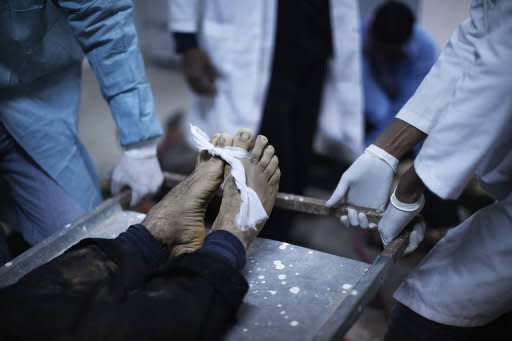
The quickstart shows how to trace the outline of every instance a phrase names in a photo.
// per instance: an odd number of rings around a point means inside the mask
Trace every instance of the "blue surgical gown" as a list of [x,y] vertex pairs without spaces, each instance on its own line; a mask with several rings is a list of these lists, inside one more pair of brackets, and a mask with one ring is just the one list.
[[41,168],[86,208],[92,207],[100,201],[97,174],[89,156],[77,136],[80,95],[81,64],[84,53],[97,76],[103,96],[108,103],[119,132],[120,144],[127,145],[160,136],[162,132],[160,121],[155,113],[151,90],[145,74],[143,61],[138,45],[133,19],[133,6],[130,0],[53,0],[1,0],[0,8],[0,121],[14,138]]

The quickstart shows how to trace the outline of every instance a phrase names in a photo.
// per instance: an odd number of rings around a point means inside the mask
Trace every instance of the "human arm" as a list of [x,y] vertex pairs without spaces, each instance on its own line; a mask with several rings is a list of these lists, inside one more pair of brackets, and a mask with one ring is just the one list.
[[133,21],[133,9],[132,2],[128,0],[110,1],[98,1],[90,0],[77,2],[72,0],[55,0],[56,4],[65,14],[71,29],[78,41],[96,75],[103,95],[109,105],[120,134],[120,143],[124,146],[156,138],[160,136],[162,132],[160,122],[155,114],[153,98],[144,68],[144,64],[141,53],[138,47],[137,35]]
[[423,132],[412,125],[399,119],[394,119],[381,135],[378,136],[374,142],[374,144],[399,160],[407,154],[415,145],[423,140],[426,136]]
[[[499,195],[500,181],[507,182],[503,172],[488,172],[503,161],[503,151],[510,150],[509,136],[512,125],[510,114],[512,107],[509,97],[512,75],[510,70],[505,65],[512,56],[512,44],[509,37],[512,32],[512,24],[504,18],[512,16],[512,5],[503,2],[485,12],[473,13],[471,26],[482,38],[475,46],[472,62],[462,76],[456,87],[456,91],[445,110],[431,130],[414,162],[414,167],[400,179],[397,189],[397,198],[413,201],[425,186],[441,198],[448,199],[456,199],[476,172],[484,176],[480,179],[485,183],[488,176],[490,182],[496,181],[498,185],[494,188]],[[391,219],[397,209],[397,205],[390,205],[379,225],[384,244],[397,235],[408,222],[414,218],[415,213],[401,213],[402,219]],[[489,18],[494,18],[493,23],[489,22]]]
[[170,13],[169,26],[172,33],[175,46],[175,52],[182,56],[182,64],[184,73],[189,86],[196,94],[211,96],[215,94],[215,85],[216,71],[208,55],[199,45],[198,40],[199,22],[201,15],[201,4],[199,0],[185,1],[187,0],[169,0]]
[[175,50],[179,55],[187,50],[197,48],[198,46],[198,40],[197,40],[199,28],[200,10],[201,0],[168,0],[169,8],[169,23],[168,27],[173,37],[175,45]]
[[[499,28],[487,35],[487,39],[479,45],[472,65],[464,75],[445,114],[439,118],[435,127],[429,135],[414,162],[417,173],[431,191],[443,199],[454,199],[458,197],[471,177],[476,173],[480,173],[483,184],[495,181],[486,177],[490,163],[498,165],[500,161],[499,151],[506,149],[503,141],[508,141],[511,127],[510,116],[512,109],[509,96],[512,85],[512,74],[506,63],[512,56],[512,44],[508,38],[512,32],[512,25],[508,19]],[[505,2],[499,15],[509,18],[512,14],[512,8]],[[503,180],[505,178],[497,174],[493,174]],[[500,188],[493,188],[499,192]]]
[[[475,46],[482,38],[482,34],[474,27],[480,27],[468,19],[457,28],[435,64],[420,85],[413,96],[397,115],[395,120],[376,140],[374,144],[388,154],[398,160],[418,142],[426,136],[432,129],[441,113],[449,104],[455,92],[457,84],[462,78],[465,69],[469,67],[474,59]],[[351,179],[343,179],[343,174],[337,188],[331,197],[331,204],[339,202],[343,199],[350,204],[377,209],[386,205],[391,188],[394,172],[384,171],[372,178],[369,170],[383,165],[373,158],[371,162],[355,162],[345,173],[354,174]],[[355,226],[367,226],[365,216],[360,217],[357,211],[352,211],[352,218],[349,222]],[[475,3],[472,8],[472,15],[477,18],[484,7],[479,3]],[[404,123],[395,124],[399,120]],[[351,186],[350,182],[357,185]],[[357,184],[367,184],[363,186]]]
[[[29,273],[14,285],[0,290],[3,304],[0,308],[0,335],[7,337],[17,337],[22,339],[47,336],[52,339],[71,338],[92,340],[99,339],[218,339],[220,334],[233,319],[247,289],[247,284],[239,271],[245,258],[245,250],[235,237],[227,238],[222,236],[210,244],[207,237],[204,247],[196,252],[180,256],[169,263],[163,248],[143,227],[133,231],[131,229],[114,240],[98,239],[86,239],[57,258]],[[226,252],[219,252],[219,239],[221,248],[227,248],[227,259],[231,250],[241,250],[242,261],[233,263],[226,259]],[[28,324],[26,316],[31,316]]]
[[[453,32],[448,42],[426,76],[421,77],[422,81],[412,96],[399,111],[396,117],[409,123],[425,133],[428,134],[435,124],[437,120],[448,106],[464,73],[473,63],[478,44],[484,39],[482,19],[484,15],[484,2],[473,1],[470,11],[470,17],[462,22]],[[431,53],[423,53],[428,57]],[[426,58],[425,62],[429,62],[430,58]]]
[[[412,125],[398,119],[395,119],[366,151],[351,166],[342,176],[337,187],[327,202],[326,206],[334,206],[345,201],[352,205],[384,211],[386,207],[399,160],[419,142],[426,136]],[[347,226],[349,225],[365,227],[370,227],[366,215],[350,208],[348,216],[340,218],[342,223]]]
[[[138,47],[137,36],[133,21],[133,6],[130,0],[108,1],[93,1],[53,0],[65,15],[71,30],[79,43],[97,77],[102,94],[108,103],[119,133],[120,143],[125,150],[122,160],[113,171],[119,175],[113,178],[113,191],[115,195],[125,186],[132,188],[132,205],[138,202],[143,195],[155,192],[164,179],[156,157],[156,140],[162,133],[161,124],[155,112],[151,89],[146,76],[142,56]],[[128,150],[136,150],[143,146],[145,158],[133,158]],[[136,176],[129,176],[136,170],[138,171]]]

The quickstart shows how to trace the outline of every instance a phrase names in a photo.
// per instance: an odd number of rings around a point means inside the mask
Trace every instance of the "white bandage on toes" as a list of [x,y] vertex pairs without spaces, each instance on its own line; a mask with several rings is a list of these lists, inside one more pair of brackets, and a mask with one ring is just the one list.
[[210,141],[209,137],[199,128],[193,125],[190,125],[192,135],[199,151],[206,150],[210,155],[219,157],[231,166],[231,176],[233,176],[236,186],[240,192],[241,203],[239,212],[236,218],[236,223],[239,228],[244,231],[252,228],[254,230],[259,223],[268,218],[267,214],[257,194],[254,190],[247,186],[244,166],[239,159],[246,158],[249,156],[248,151],[242,148],[229,146],[225,147],[215,147]]

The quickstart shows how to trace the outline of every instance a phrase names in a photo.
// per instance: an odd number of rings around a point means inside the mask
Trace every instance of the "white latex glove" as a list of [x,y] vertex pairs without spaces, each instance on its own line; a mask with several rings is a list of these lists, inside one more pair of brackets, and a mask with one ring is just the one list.
[[157,141],[155,140],[126,149],[120,161],[114,169],[112,174],[111,189],[114,195],[118,194],[124,187],[130,187],[132,191],[130,205],[134,206],[146,195],[155,193],[162,183],[164,178],[157,156]]
[[414,251],[423,240],[424,239],[425,231],[425,226],[423,222],[417,222],[413,227],[412,231],[410,232],[409,239],[409,243],[405,251],[404,250],[404,254],[408,254]]
[[[378,210],[385,210],[393,180],[399,161],[393,156],[382,149],[372,144],[366,148],[365,152],[355,160],[353,164],[343,173],[336,188],[327,202],[326,206],[331,207],[344,202],[353,205]],[[368,223],[367,215],[354,209],[349,209],[348,216],[340,216],[340,222],[346,226],[351,225],[366,228],[376,228],[375,224]]]
[[[409,224],[422,209],[424,205],[424,197],[422,194],[416,203],[403,203],[396,197],[395,190],[390,199],[390,203],[387,208],[378,224],[378,228],[382,241],[385,246],[389,244],[393,239],[397,237],[407,224]],[[425,228],[422,223],[417,223],[413,228],[410,235],[408,247],[404,253],[409,253],[413,251],[424,238]]]

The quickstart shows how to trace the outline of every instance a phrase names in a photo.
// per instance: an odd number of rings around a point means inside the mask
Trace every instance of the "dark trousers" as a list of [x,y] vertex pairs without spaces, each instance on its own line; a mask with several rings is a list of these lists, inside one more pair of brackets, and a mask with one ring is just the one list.
[[233,322],[248,288],[247,282],[241,273],[215,257],[205,253],[195,252],[177,257],[156,269],[152,269],[137,250],[129,247],[120,238],[112,239],[93,238],[83,240],[56,258],[30,272],[14,284],[0,289],[0,341],[21,340],[76,340],[80,341],[109,340],[137,341],[142,340],[220,340],[225,331]]
[[[277,27],[272,72],[260,127],[259,134],[265,135],[276,150],[282,175],[278,191],[296,194],[302,194],[307,183],[309,168],[312,157],[314,135],[316,131],[326,71],[327,60],[331,52],[330,25],[325,25],[329,15],[328,7],[319,7],[316,18],[323,17],[327,19],[322,21],[323,25],[318,31],[304,26],[299,19],[306,15],[307,7],[298,6],[292,1],[279,1]],[[281,241],[290,241],[290,230],[295,214],[275,207],[260,236]],[[312,32],[319,34],[323,41],[311,38]]]
[[495,341],[504,340],[510,340],[512,333],[512,313],[505,314],[485,326],[477,327],[456,327],[442,324],[431,321],[421,316],[402,304],[397,303],[393,308],[389,322],[388,330],[384,341],[408,341],[412,340],[419,341],[470,341],[491,340]]
[[0,226],[0,267],[10,259],[10,256],[6,238],[4,230],[2,226]]

